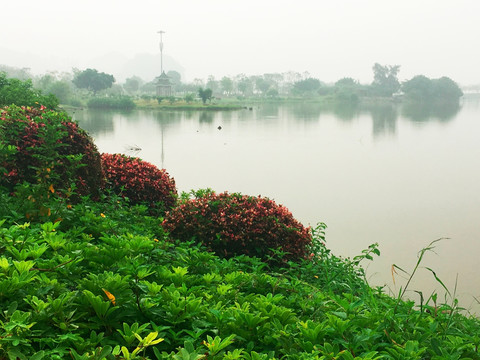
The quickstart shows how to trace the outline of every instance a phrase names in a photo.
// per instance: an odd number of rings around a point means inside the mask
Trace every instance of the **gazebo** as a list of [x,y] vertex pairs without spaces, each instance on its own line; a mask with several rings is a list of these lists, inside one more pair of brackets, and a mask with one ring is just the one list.
[[174,89],[173,84],[170,79],[163,70],[162,73],[159,77],[156,78],[156,95],[159,96],[172,96],[174,93]]

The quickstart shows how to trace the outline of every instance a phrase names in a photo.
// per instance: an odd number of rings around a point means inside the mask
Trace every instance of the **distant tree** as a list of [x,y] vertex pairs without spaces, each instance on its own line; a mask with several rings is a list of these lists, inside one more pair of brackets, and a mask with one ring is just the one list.
[[253,92],[253,83],[251,79],[242,74],[237,81],[237,88],[244,96],[251,95]]
[[206,87],[212,89],[213,94],[214,93],[217,93],[219,88],[219,83],[215,78],[213,75],[209,75],[207,79]]
[[88,69],[76,73],[73,80],[74,85],[78,88],[83,88],[92,91],[95,96],[99,91],[107,89],[111,87],[115,81],[114,76],[104,73],[100,73],[95,69]]
[[300,73],[292,71],[289,71],[285,73],[284,72],[283,76],[286,82],[293,84],[294,83],[298,81],[302,80],[302,76]]
[[344,78],[340,79],[335,83],[336,88],[337,87],[354,87],[358,85],[359,85],[357,81],[356,82],[353,78],[347,77]]
[[51,73],[47,73],[42,76],[37,80],[34,83],[36,87],[43,91],[47,91],[48,88],[57,80],[55,74]]
[[348,103],[357,103],[359,99],[359,92],[362,86],[358,82],[351,78],[347,77],[338,80],[334,86],[334,99],[343,103],[347,102]]
[[400,65],[387,65],[383,66],[377,63],[375,63],[372,69],[374,73],[374,79],[372,84],[372,88],[375,95],[384,96],[389,97],[400,89],[400,83],[398,79],[398,74],[400,70]]
[[278,73],[265,73],[263,76],[263,77],[267,83],[268,82],[271,88],[278,89],[283,81],[284,81],[284,77],[282,74]]
[[187,103],[191,103],[194,100],[195,96],[194,94],[190,93],[189,93],[185,95],[184,99]]
[[303,95],[317,93],[321,86],[321,84],[320,80],[313,78],[306,78],[306,79],[298,81],[293,84],[292,92],[298,94]]
[[266,96],[271,98],[275,98],[279,96],[279,93],[277,89],[271,88],[267,91]]
[[145,94],[154,94],[156,91],[156,86],[155,82],[151,81],[152,82],[148,82],[140,86],[140,91]]
[[433,94],[433,87],[432,80],[427,77],[423,75],[417,75],[402,84],[401,88],[404,94],[408,99],[416,101],[431,101]]
[[203,104],[207,104],[205,103],[212,98],[212,90],[208,88],[204,89],[203,88],[199,88],[198,90],[198,94],[199,96],[202,100]]
[[55,109],[58,105],[58,100],[53,94],[45,95],[40,90],[33,88],[33,84],[31,78],[24,81],[13,78],[7,78],[6,73],[0,71],[0,106],[6,106],[14,104],[20,106],[40,107],[42,105],[50,109]]
[[463,92],[458,85],[458,84],[451,79],[447,77],[442,77],[433,81],[434,83],[433,93],[435,98],[439,100],[450,101],[457,101],[462,95],[463,97]]
[[233,88],[233,83],[232,79],[226,76],[223,76],[220,82],[222,90],[223,93],[228,95],[229,94],[232,92]]
[[24,81],[28,79],[32,79],[33,77],[30,72],[30,68],[18,68],[5,65],[0,65],[0,73],[5,72],[9,78],[15,78]]
[[193,85],[197,88],[202,87],[204,86],[204,82],[203,79],[197,78],[196,77],[193,81]]
[[124,95],[124,88],[119,84],[113,84],[113,85],[105,90],[105,94],[109,96],[120,96]]
[[72,88],[72,83],[64,80],[59,80],[61,81],[55,81],[51,84],[48,87],[46,91],[47,93],[52,94],[58,99],[61,104],[68,104],[71,99],[73,93]]
[[134,77],[127,78],[124,84],[123,85],[124,90],[131,94],[136,93],[139,89],[142,84],[142,80],[138,77],[136,76],[132,76]]
[[255,80],[255,85],[258,90],[264,95],[265,95],[270,88],[271,86],[271,84],[262,77],[257,77]]
[[180,85],[181,85],[181,75],[178,71],[172,70],[171,70],[166,73],[166,74],[170,79],[173,84],[176,88]]
[[458,99],[463,95],[462,91],[454,81],[447,77],[443,77],[439,79],[430,79],[423,75],[418,75],[402,84],[402,90],[407,98],[412,101],[417,102],[458,102]]

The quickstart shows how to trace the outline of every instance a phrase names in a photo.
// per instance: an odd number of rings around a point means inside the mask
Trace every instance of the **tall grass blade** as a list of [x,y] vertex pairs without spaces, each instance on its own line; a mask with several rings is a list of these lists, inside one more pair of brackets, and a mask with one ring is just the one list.
[[434,270],[428,267],[424,267],[432,273],[438,283],[442,284],[441,285],[445,290],[449,296],[451,296],[450,292],[443,282],[441,280],[436,274]]
[[[434,245],[438,242],[442,240],[449,239],[447,238],[440,238],[435,240],[434,240],[428,244],[425,248],[421,249],[418,254],[418,259],[416,264],[403,290],[400,294],[397,300],[397,302],[394,309],[394,314],[400,302],[408,288],[409,285],[420,265],[426,252],[429,251],[434,252],[435,247]],[[395,265],[395,268],[397,268],[405,272],[405,271],[401,269]]]

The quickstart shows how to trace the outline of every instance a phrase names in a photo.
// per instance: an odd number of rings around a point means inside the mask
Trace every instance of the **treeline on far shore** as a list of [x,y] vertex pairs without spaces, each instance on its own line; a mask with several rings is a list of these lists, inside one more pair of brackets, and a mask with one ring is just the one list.
[[59,104],[76,107],[132,109],[136,106],[185,109],[200,108],[229,109],[240,108],[242,103],[257,101],[288,101],[293,100],[332,101],[346,103],[356,103],[381,99],[392,101],[404,101],[418,103],[457,103],[463,92],[455,81],[447,77],[431,79],[423,75],[418,75],[404,82],[398,80],[400,65],[381,65],[377,63],[372,67],[373,81],[369,84],[362,84],[358,81],[349,77],[342,78],[334,83],[327,84],[307,73],[287,72],[248,76],[244,74],[218,79],[211,75],[206,79],[195,79],[190,82],[183,82],[180,73],[172,71],[149,81],[133,76],[120,83],[116,82],[114,76],[94,69],[79,70],[74,68],[71,72],[50,72],[36,77],[27,70],[0,65],[0,104],[9,105],[20,90],[29,88],[40,96],[49,104],[56,99]]

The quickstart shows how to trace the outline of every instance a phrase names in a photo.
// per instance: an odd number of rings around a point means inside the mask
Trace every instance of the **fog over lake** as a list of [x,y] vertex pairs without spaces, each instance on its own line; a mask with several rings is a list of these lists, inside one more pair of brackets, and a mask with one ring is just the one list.
[[473,0],[405,0],[400,2],[387,0],[294,1],[265,0],[261,1],[245,0],[241,2],[211,0],[199,1],[185,0],[168,1],[146,0],[139,2],[115,0],[84,0],[74,6],[69,1],[57,0],[38,1],[30,0],[2,1],[2,26],[5,30],[0,33],[0,64],[31,68],[34,73],[49,71],[71,71],[72,67],[83,69],[94,68],[114,75],[118,81],[125,81],[125,76],[142,75],[144,68],[138,67],[130,73],[123,72],[120,65],[141,54],[159,54],[159,30],[165,31],[164,50],[166,69],[181,71],[183,80],[192,81],[196,78],[231,76],[242,73],[250,75],[291,71],[308,72],[314,77],[326,82],[334,82],[343,77],[351,77],[363,83],[370,83],[372,79],[371,67],[376,63],[401,65],[400,80],[405,80],[421,73],[432,79],[447,75],[462,85],[480,84],[478,68],[480,49],[478,45],[480,2]]
[[[179,191],[210,187],[218,192],[226,191],[266,196],[288,207],[296,218],[306,225],[315,226],[319,221],[327,224],[327,246],[340,256],[354,256],[373,243],[379,243],[382,254],[367,269],[371,285],[388,285],[396,294],[405,281],[396,275],[396,285],[392,283],[391,265],[395,264],[408,271],[412,270],[417,260],[417,252],[437,238],[449,238],[438,243],[434,253],[428,252],[422,265],[432,268],[449,289],[453,290],[458,275],[458,296],[463,306],[471,309],[475,303],[473,296],[480,297],[480,282],[477,273],[480,244],[480,146],[480,102],[475,99],[461,101],[460,107],[438,109],[414,108],[391,104],[365,107],[325,106],[313,103],[275,104],[259,104],[248,110],[216,112],[135,110],[129,113],[86,110],[78,110],[72,115],[93,137],[100,151],[137,156],[167,170],[175,179]],[[407,295],[413,299],[419,298],[412,290],[421,290],[427,298],[434,288],[443,293],[430,271],[423,269],[416,275]],[[137,152],[129,151],[133,145],[142,149]]]

